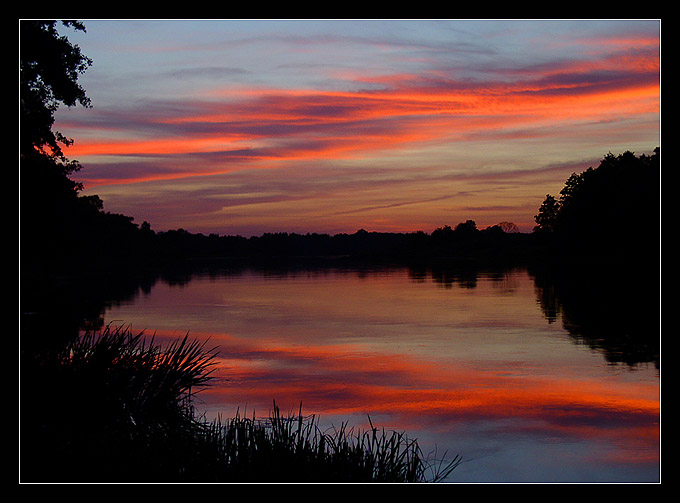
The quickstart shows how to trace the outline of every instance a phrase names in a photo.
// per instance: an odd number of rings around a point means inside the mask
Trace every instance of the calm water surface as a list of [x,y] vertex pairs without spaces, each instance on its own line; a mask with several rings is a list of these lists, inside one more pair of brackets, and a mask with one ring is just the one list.
[[608,362],[599,348],[578,341],[559,309],[551,314],[544,303],[551,293],[539,290],[533,277],[525,270],[457,275],[433,274],[398,268],[379,270],[322,270],[275,273],[247,270],[230,273],[196,275],[178,285],[159,281],[148,291],[105,311],[105,323],[132,325],[132,329],[156,334],[157,340],[185,336],[209,340],[208,346],[219,346],[219,367],[214,384],[197,396],[197,408],[210,418],[240,414],[267,416],[274,400],[283,412],[297,411],[301,401],[304,414],[317,414],[323,427],[347,422],[356,428],[366,428],[368,416],[376,426],[407,432],[427,453],[436,446],[438,455],[462,455],[464,462],[450,475],[450,482],[658,482],[660,470],[660,371],[651,363],[628,365]]

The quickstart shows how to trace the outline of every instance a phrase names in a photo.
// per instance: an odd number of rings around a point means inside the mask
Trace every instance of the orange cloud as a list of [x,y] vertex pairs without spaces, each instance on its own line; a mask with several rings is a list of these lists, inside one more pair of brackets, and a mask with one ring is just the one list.
[[156,138],[148,140],[125,140],[101,142],[95,141],[79,141],[69,148],[69,154],[73,156],[114,155],[133,155],[142,156],[165,155],[173,155],[204,152],[213,152],[233,148],[245,138],[230,137],[168,138]]
[[[508,127],[614,119],[623,116],[658,113],[660,104],[659,58],[644,54],[614,55],[588,62],[564,64],[513,82],[468,83],[404,74],[361,79],[367,84],[379,85],[382,89],[350,91],[322,91],[303,89],[230,89],[212,93],[211,100],[196,107],[203,110],[196,114],[149,120],[154,125],[174,126],[173,136],[140,141],[79,141],[69,149],[69,155],[76,157],[95,155],[164,156],[219,152],[237,149],[250,149],[252,161],[323,159],[365,156],[406,145],[417,145],[479,130],[502,130]],[[193,126],[182,133],[182,126]],[[211,132],[200,133],[203,126]]]

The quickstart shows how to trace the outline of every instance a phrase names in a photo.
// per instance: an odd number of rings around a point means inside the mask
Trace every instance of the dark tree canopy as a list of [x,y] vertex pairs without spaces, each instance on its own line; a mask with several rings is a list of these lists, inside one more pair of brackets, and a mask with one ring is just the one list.
[[551,232],[555,230],[556,226],[556,222],[560,206],[558,201],[552,195],[547,194],[545,199],[539,208],[538,213],[534,218],[537,224],[537,226],[533,229],[536,231],[544,231]]
[[[20,22],[20,223],[22,254],[28,265],[47,260],[58,263],[68,257],[81,258],[85,255],[93,255],[91,249],[98,249],[97,255],[102,255],[101,249],[108,240],[128,238],[137,230],[130,217],[103,212],[103,203],[97,195],[81,196],[82,184],[68,177],[82,166],[76,161],[66,159],[59,144],[69,145],[73,142],[53,130],[54,114],[60,105],[90,107],[91,103],[84,90],[78,83],[78,78],[93,62],[57,30],[57,21],[30,20]],[[85,32],[83,24],[76,21],[62,21],[61,25]]]
[[629,150],[617,156],[609,153],[603,158],[597,168],[590,167],[580,174],[573,173],[566,181],[558,200],[548,193],[535,218],[536,224],[535,231],[554,235],[561,245],[572,250],[578,248],[582,251],[606,252],[614,253],[630,251],[655,253],[658,249],[660,232],[660,151],[658,146],[651,156],[643,155],[637,156]]
[[[83,55],[77,45],[72,45],[66,37],[58,34],[56,21],[31,20],[20,22],[20,151],[22,155],[29,155],[36,151],[65,161],[59,142],[68,145],[71,141],[52,129],[54,122],[54,114],[60,104],[70,107],[79,104],[86,107],[90,107],[90,101],[84,90],[77,82],[78,77],[92,64],[91,60]],[[62,21],[63,25],[78,30],[85,31],[85,27],[78,21]]]

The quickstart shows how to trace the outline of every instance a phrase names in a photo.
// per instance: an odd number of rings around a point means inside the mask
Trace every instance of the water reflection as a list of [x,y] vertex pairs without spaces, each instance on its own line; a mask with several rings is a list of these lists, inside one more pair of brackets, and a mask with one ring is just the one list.
[[569,268],[535,269],[530,271],[536,285],[537,298],[548,322],[555,322],[561,316],[563,325],[576,343],[585,345],[602,354],[609,364],[622,363],[632,368],[645,364],[653,364],[658,371],[660,346],[660,278],[652,271],[621,271],[601,268]]
[[[575,343],[587,346],[599,353],[611,364],[622,363],[632,368],[645,364],[653,364],[658,370],[660,347],[660,283],[653,271],[647,273],[561,267],[557,268],[531,268],[528,272],[535,285],[535,297],[546,320],[551,324],[560,321]],[[23,317],[22,322],[29,327],[42,321],[52,327],[55,322],[61,327],[70,327],[69,332],[75,334],[80,326],[101,327],[104,323],[104,313],[107,309],[150,293],[157,283],[183,287],[198,277],[209,278],[214,281],[241,278],[252,274],[271,279],[352,275],[362,279],[406,271],[410,280],[415,283],[431,283],[446,289],[460,288],[475,290],[480,275],[493,284],[498,294],[512,294],[517,280],[513,270],[481,270],[469,267],[455,268],[426,266],[396,267],[314,267],[289,265],[272,267],[186,267],[152,273],[118,274],[104,277],[94,276],[79,279],[77,283],[61,282],[44,291],[31,291],[32,298],[22,298],[22,303],[32,315]]]
[[117,300],[108,299],[91,323],[128,323],[154,334],[159,342],[189,333],[220,347],[220,367],[215,384],[200,394],[198,407],[210,417],[248,410],[266,414],[274,399],[284,409],[296,410],[301,401],[307,414],[318,414],[326,424],[348,421],[358,427],[366,424],[368,416],[383,427],[408,431],[422,443],[463,456],[466,462],[454,471],[451,481],[657,481],[659,476],[659,329],[653,282],[600,272],[537,269],[485,270],[432,267],[348,267],[206,268],[171,272],[145,279],[143,286],[118,288]]

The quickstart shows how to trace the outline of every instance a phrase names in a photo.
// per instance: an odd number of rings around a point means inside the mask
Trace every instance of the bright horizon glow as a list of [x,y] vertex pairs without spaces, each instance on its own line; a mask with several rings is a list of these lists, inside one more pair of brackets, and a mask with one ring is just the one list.
[[473,218],[480,228],[510,220],[527,232],[534,226],[533,218],[547,193],[557,194],[570,174],[597,165],[605,154],[630,150],[639,155],[660,146],[660,21],[360,21],[84,21],[87,33],[64,31],[94,64],[79,80],[94,104],[92,109],[59,109],[55,129],[76,141],[64,153],[84,166],[74,177],[85,184],[85,194],[98,194],[107,210],[132,216],[137,224],[148,220],[154,230],[185,229],[191,232],[251,235],[281,231],[292,232],[423,231]]

